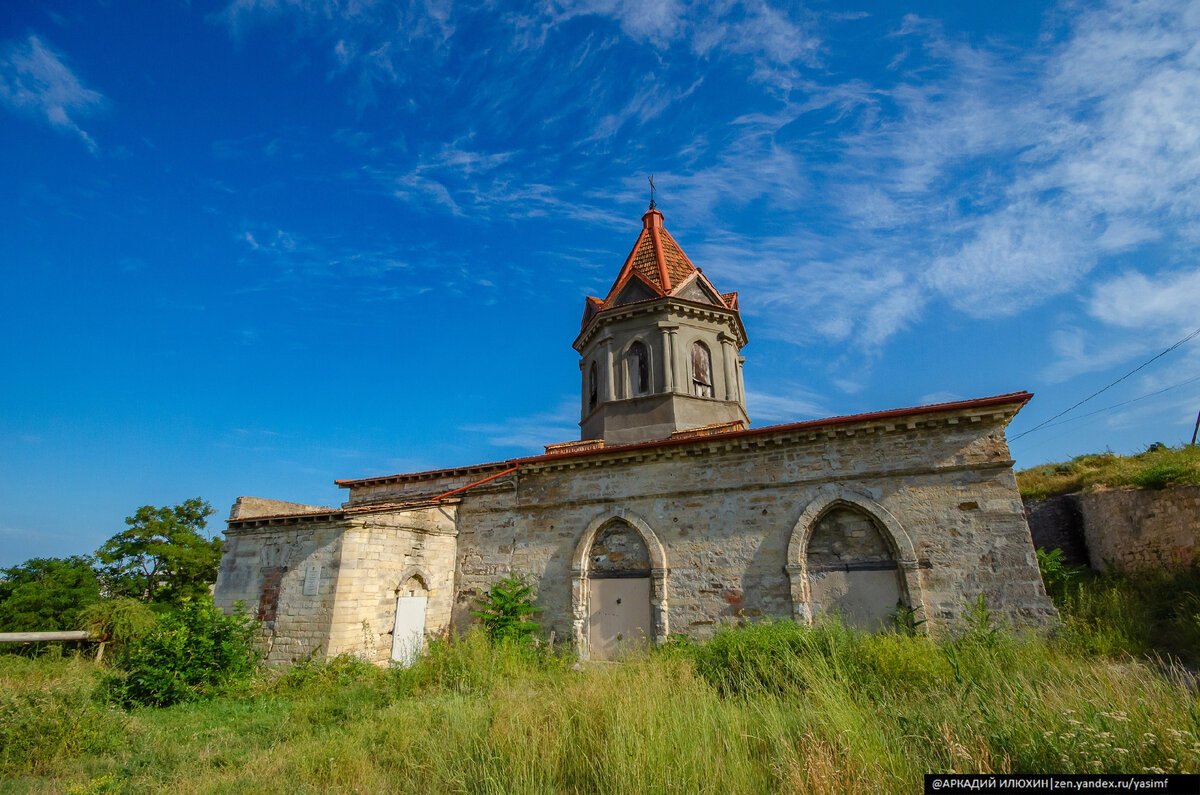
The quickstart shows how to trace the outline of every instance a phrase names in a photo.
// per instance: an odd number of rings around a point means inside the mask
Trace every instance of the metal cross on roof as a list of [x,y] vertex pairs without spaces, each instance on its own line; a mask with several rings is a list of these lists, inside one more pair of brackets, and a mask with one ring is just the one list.
[[656,206],[654,198],[655,191],[655,187],[653,179],[653,174],[648,179],[651,189],[651,197],[649,207],[651,209],[655,209]]

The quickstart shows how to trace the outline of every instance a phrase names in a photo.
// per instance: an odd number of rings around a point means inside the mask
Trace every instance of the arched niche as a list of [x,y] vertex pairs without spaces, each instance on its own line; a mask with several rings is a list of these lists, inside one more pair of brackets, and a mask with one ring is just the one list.
[[832,606],[840,608],[849,620],[867,626],[878,624],[881,617],[894,611],[896,602],[914,608],[923,608],[916,554],[907,533],[893,515],[869,496],[851,488],[831,484],[823,487],[804,509],[794,526],[789,540],[786,569],[790,579],[794,619],[802,623],[811,623],[816,614]]
[[396,596],[428,596],[431,589],[429,588],[430,579],[422,567],[409,566],[398,578],[395,592]]
[[[621,577],[625,571],[634,577],[649,575],[649,603],[652,640],[656,643],[664,643],[669,633],[666,581],[668,570],[664,548],[654,532],[646,522],[631,512],[620,510],[600,515],[591,521],[578,540],[572,560],[572,606],[574,639],[579,656],[584,660],[590,657],[589,597],[593,578],[598,581],[607,577]],[[629,543],[630,533],[637,537],[638,544]],[[648,564],[648,570],[640,568]]]

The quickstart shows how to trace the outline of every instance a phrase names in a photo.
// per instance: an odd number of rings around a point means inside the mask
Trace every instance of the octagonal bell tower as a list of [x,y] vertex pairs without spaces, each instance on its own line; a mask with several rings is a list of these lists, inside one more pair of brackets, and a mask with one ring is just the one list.
[[642,218],[643,228],[606,298],[587,297],[581,332],[572,345],[580,356],[582,384],[581,440],[601,439],[608,445],[642,442],[666,438],[684,431],[716,425],[731,428],[748,426],[740,352],[747,340],[738,310],[737,292],[721,294],[701,271],[695,267],[663,225],[663,215],[652,205]]

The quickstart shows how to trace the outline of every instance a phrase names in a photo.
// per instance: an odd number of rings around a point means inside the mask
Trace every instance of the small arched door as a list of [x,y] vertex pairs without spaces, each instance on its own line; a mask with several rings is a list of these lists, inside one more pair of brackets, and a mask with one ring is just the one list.
[[615,660],[629,653],[646,647],[653,638],[651,615],[651,568],[647,547],[640,535],[631,525],[616,519],[598,532],[589,550],[588,563],[588,657],[594,660]]
[[424,646],[425,621],[428,598],[427,588],[415,574],[407,580],[398,590],[395,624],[393,630],[393,641],[391,659],[404,667],[412,665],[420,655]]
[[808,542],[806,563],[811,615],[837,614],[846,624],[870,630],[888,628],[898,604],[904,604],[900,569],[891,547],[875,520],[863,511],[844,504],[837,504],[819,517]]

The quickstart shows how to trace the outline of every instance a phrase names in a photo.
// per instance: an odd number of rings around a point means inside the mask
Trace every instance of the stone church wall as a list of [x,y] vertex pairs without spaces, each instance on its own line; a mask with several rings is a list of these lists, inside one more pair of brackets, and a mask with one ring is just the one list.
[[[871,581],[867,592],[908,601],[936,632],[954,623],[980,593],[994,613],[1017,624],[1049,622],[1055,616],[1042,585],[1002,430],[1010,411],[989,409],[875,421],[712,437],[518,461],[519,468],[435,505],[400,507],[381,503],[428,498],[512,468],[508,463],[350,486],[352,508],[316,516],[249,518],[232,522],[216,592],[223,607],[240,600],[261,612],[273,604],[271,662],[295,660],[319,647],[324,654],[354,653],[382,663],[390,657],[398,588],[415,574],[428,592],[427,632],[434,635],[471,625],[475,598],[508,573],[528,574],[536,582],[540,624],[561,643],[578,643],[586,636],[588,573],[594,538],[617,521],[641,533],[650,557],[652,632],[658,641],[678,632],[705,638],[724,623],[768,617],[808,620],[812,610],[851,580]],[[819,537],[808,551],[809,534],[827,516],[832,538]],[[314,593],[305,593],[305,573],[321,567]],[[871,604],[871,621],[885,619],[891,605]]]
[[980,593],[994,611],[1018,623],[1043,622],[1054,614],[1043,590],[1000,426],[965,422],[960,425],[826,436],[777,444],[720,442],[651,451],[605,466],[579,459],[558,467],[548,461],[521,468],[518,480],[467,492],[459,509],[459,536],[454,625],[466,626],[473,597],[509,571],[530,574],[537,581],[542,625],[564,639],[574,620],[572,558],[586,528],[608,516],[628,514],[646,522],[664,546],[669,570],[666,578],[669,631],[705,636],[722,622],[762,616],[794,617],[794,591],[786,569],[789,543],[799,515],[833,485],[873,502],[899,521],[916,551],[908,589],[934,628],[952,623]]
[[[335,590],[342,554],[342,537],[346,524],[306,522],[293,524],[243,529],[228,529],[225,534],[225,545],[214,593],[216,604],[229,612],[240,601],[249,615],[262,621],[263,645],[270,663],[289,662],[327,649],[335,597]],[[316,594],[305,594],[304,584],[310,568],[319,567]]]
[[330,656],[349,652],[381,663],[390,657],[398,588],[412,575],[419,577],[429,597],[426,624],[429,635],[445,634],[449,629],[452,603],[455,555],[454,505],[360,515],[331,521],[326,517],[299,517],[288,522],[257,527],[233,527],[226,531],[226,544],[215,590],[217,605],[229,611],[240,601],[249,614],[262,621],[263,643],[269,663],[291,662],[315,653]]
[[351,653],[379,663],[390,659],[399,587],[411,576],[417,575],[427,591],[426,630],[429,636],[445,635],[450,626],[456,545],[453,506],[371,515],[354,521],[344,535],[335,607],[332,619],[329,654]]

